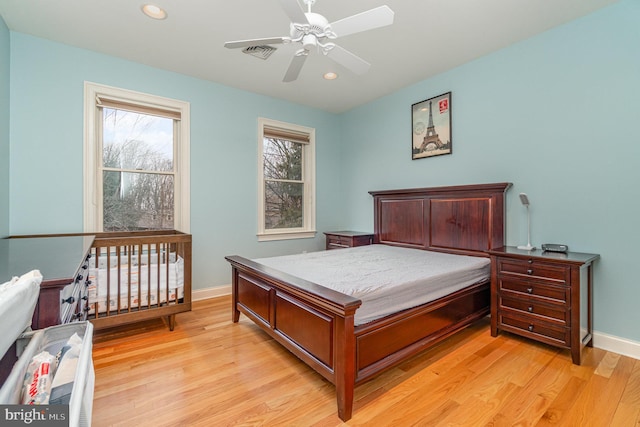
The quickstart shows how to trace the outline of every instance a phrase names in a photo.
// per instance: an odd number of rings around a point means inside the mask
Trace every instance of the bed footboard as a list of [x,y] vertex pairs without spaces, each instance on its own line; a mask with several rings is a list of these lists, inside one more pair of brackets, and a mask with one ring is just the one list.
[[171,230],[164,231],[130,232],[108,232],[96,234],[91,253],[89,272],[89,282],[85,310],[88,318],[96,329],[111,327],[144,320],[165,317],[171,331],[175,327],[175,314],[191,310],[191,235]]
[[232,264],[232,320],[237,323],[241,313],[245,315],[296,356],[335,385],[339,418],[345,421],[351,418],[355,385],[366,381],[381,372],[434,345],[459,330],[475,322],[489,313],[490,292],[488,282],[478,284],[426,304],[413,308],[358,326],[354,326],[354,315],[362,301],[275,270],[241,257],[232,256],[225,258]]
[[362,304],[360,300],[285,274],[237,256],[225,257],[232,264],[232,291],[233,295],[232,320],[237,323],[241,312],[246,315],[278,342],[336,386],[338,413],[339,417],[344,420],[351,418],[355,380],[355,352],[354,317],[355,311]]

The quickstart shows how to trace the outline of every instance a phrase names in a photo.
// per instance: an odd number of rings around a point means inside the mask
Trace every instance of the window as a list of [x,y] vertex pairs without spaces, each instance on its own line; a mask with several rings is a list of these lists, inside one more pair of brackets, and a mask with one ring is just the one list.
[[189,103],[85,82],[84,211],[84,228],[86,232],[101,231],[128,231],[158,229],[176,229],[189,233]]
[[258,235],[259,241],[315,237],[315,130],[311,128],[260,118],[258,140],[259,214]]

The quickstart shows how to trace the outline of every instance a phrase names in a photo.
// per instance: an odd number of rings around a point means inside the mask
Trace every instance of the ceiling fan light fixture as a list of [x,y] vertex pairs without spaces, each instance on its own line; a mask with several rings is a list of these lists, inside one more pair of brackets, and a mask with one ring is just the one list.
[[[290,19],[289,32],[289,37],[267,38],[231,41],[224,43],[225,47],[230,49],[243,48],[250,46],[292,43],[303,45],[294,54],[283,79],[285,83],[293,81],[297,79],[309,53],[315,50],[323,54],[345,68],[358,75],[362,75],[368,71],[371,65],[363,59],[334,43],[333,40],[343,36],[383,27],[392,24],[394,19],[394,12],[386,5],[371,9],[330,23],[323,15],[311,12],[311,7],[317,0],[302,0],[307,6],[307,13],[301,8],[300,0],[280,0],[281,7]],[[336,78],[330,75],[326,79]]]
[[329,80],[333,80],[338,78],[338,74],[334,72],[328,72],[323,75],[323,77],[324,79]]
[[142,10],[144,14],[153,19],[159,20],[163,20],[167,18],[167,12],[160,7],[152,4],[146,4],[142,6]]

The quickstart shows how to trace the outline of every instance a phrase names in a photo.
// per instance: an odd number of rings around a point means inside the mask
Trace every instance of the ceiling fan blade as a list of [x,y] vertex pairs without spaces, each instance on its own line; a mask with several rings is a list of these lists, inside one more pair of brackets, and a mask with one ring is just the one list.
[[328,52],[327,56],[331,58],[332,60],[350,70],[354,73],[360,75],[366,73],[369,69],[371,64],[370,64],[354,54],[347,50],[337,45]]
[[388,6],[384,5],[352,16],[341,19],[330,24],[332,31],[339,37],[389,25],[393,23],[394,17],[394,13]]
[[280,44],[290,42],[290,37],[275,37],[273,38],[269,38],[255,39],[235,41],[225,42],[224,47],[232,49],[236,48],[240,48],[252,46],[256,46],[272,44]]
[[307,56],[305,53],[300,55],[295,55],[292,59],[288,69],[283,79],[283,82],[290,82],[296,80],[306,60]]
[[296,23],[303,24],[308,23],[307,17],[305,15],[304,11],[301,6],[298,0],[280,0],[281,6],[291,21],[291,22]]

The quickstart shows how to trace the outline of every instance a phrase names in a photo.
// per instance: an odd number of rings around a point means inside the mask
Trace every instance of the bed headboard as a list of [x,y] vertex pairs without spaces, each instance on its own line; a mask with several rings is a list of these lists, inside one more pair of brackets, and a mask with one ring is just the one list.
[[398,190],[370,191],[374,199],[374,243],[453,253],[488,256],[485,251],[505,245],[505,193],[512,183],[483,184]]

